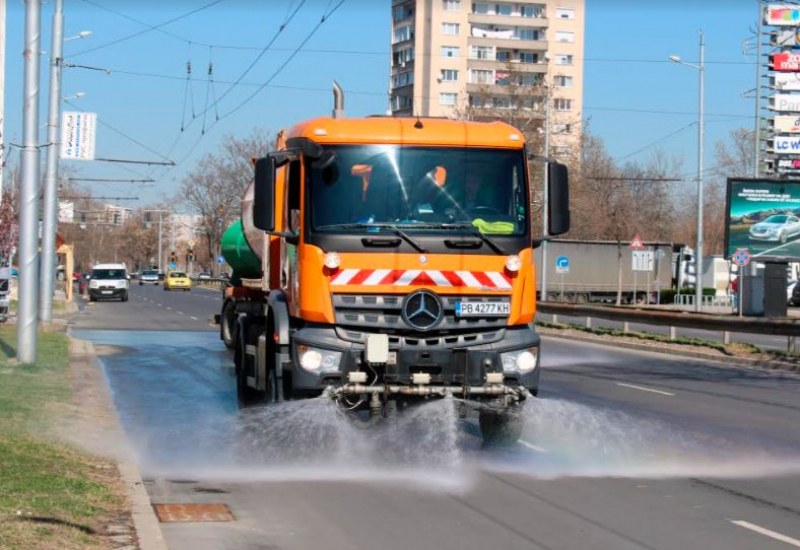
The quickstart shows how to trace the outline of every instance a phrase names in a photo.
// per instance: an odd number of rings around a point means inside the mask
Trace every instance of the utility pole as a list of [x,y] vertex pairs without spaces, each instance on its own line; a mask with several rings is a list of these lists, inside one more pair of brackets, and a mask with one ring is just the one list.
[[548,195],[549,153],[550,128],[551,124],[551,101],[550,88],[548,87],[545,96],[544,142],[544,150],[543,155],[545,159],[543,174],[542,207],[542,244],[541,265],[536,267],[541,270],[541,277],[540,300],[546,301],[547,273],[547,256],[548,232]]
[[5,78],[5,52],[6,30],[6,0],[0,0],[0,205],[2,205],[3,199],[4,168],[5,158],[4,133],[4,100]]
[[159,210],[158,215],[159,213],[158,248],[158,270],[160,274],[163,271],[162,266],[162,217],[163,211]]
[[[43,232],[42,237],[39,314],[42,321],[49,323],[52,319],[52,303],[54,291],[54,276],[56,268],[57,194],[58,158],[60,147],[60,111],[63,35],[63,0],[55,0],[55,10],[53,14],[50,71],[48,138],[44,184]],[[67,274],[68,285],[72,274]]]
[[22,363],[30,364],[36,362],[37,332],[37,287],[39,268],[37,249],[39,200],[38,195],[39,163],[38,134],[39,71],[40,45],[40,0],[25,0],[26,11],[25,16],[24,78],[23,101],[23,142],[21,154],[19,263],[20,270],[19,281],[17,359]]

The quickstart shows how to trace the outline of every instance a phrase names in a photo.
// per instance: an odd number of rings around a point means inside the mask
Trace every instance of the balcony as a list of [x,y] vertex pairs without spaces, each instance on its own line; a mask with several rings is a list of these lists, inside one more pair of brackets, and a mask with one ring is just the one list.
[[477,59],[469,58],[467,64],[468,69],[493,69],[513,72],[538,73],[547,73],[548,65],[546,62],[532,63],[525,63],[513,61],[499,61],[492,59]]
[[542,40],[522,40],[514,38],[508,39],[498,38],[476,37],[470,36],[468,39],[468,44],[478,46],[495,46],[504,49],[512,49],[534,51],[547,51],[548,47],[547,42]]
[[541,28],[547,28],[549,25],[549,20],[545,17],[533,17],[509,16],[486,14],[473,14],[468,14],[468,22],[471,24],[483,24],[503,26],[521,26]]
[[479,94],[495,96],[508,95],[523,96],[527,94],[529,90],[539,89],[534,86],[512,85],[488,84],[468,83],[466,86],[466,92],[473,94]]

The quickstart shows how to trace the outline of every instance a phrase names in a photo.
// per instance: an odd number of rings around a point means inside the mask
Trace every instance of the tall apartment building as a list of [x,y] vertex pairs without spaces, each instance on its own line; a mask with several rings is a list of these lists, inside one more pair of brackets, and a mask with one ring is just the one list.
[[390,94],[391,111],[396,116],[455,116],[467,112],[478,113],[482,110],[498,113],[505,109],[546,111],[542,102],[548,94],[551,100],[551,130],[565,137],[579,135],[581,118],[585,7],[585,0],[522,0],[500,1],[438,0],[392,0],[392,46]]

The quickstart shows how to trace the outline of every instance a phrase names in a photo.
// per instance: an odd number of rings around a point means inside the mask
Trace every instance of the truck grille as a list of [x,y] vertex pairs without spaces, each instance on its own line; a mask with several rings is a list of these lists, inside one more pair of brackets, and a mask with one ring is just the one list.
[[[507,317],[480,317],[460,318],[455,315],[456,302],[463,296],[438,295],[442,301],[444,316],[441,322],[431,330],[423,333],[408,325],[401,316],[401,308],[405,295],[362,295],[334,294],[332,298],[337,326],[359,329],[381,329],[386,332],[402,334],[407,338],[429,339],[451,332],[472,332],[490,329],[503,329],[507,324]],[[500,303],[510,303],[510,296],[469,296],[470,301],[478,301]]]
[[[414,335],[392,334],[388,335],[390,350],[401,349],[432,347],[436,348],[445,347],[455,348],[493,343],[502,340],[505,334],[505,329],[473,333],[464,333],[444,335],[436,335],[426,334],[423,338],[418,334]],[[338,337],[345,341],[365,345],[368,333],[373,335],[374,331],[366,332],[337,327],[336,332]]]

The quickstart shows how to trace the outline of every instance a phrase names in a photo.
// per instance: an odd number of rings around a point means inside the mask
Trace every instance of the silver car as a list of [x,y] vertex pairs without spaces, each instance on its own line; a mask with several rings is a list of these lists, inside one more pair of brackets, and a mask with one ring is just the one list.
[[159,283],[159,276],[158,271],[154,270],[143,270],[139,278],[139,285],[149,284],[153,284],[157,286]]
[[750,240],[777,241],[784,244],[790,238],[800,235],[800,218],[793,215],[776,214],[768,217],[763,221],[755,224],[749,230]]

